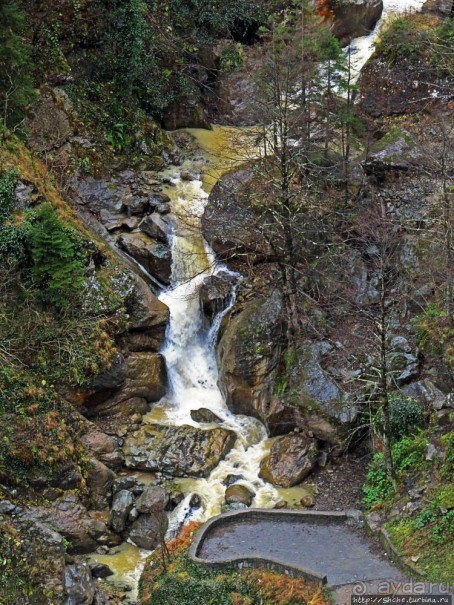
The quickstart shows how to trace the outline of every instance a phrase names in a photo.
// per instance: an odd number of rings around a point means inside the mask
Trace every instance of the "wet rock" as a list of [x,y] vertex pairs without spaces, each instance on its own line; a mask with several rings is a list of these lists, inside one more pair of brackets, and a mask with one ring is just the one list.
[[284,500],[279,500],[274,506],[273,508],[276,509],[284,509],[288,508],[288,502]]
[[217,254],[224,258],[231,258],[236,255],[246,256],[251,261],[271,260],[273,256],[271,247],[266,236],[264,238],[264,227],[255,215],[248,200],[243,198],[243,193],[251,182],[253,175],[252,170],[244,169],[229,173],[220,179],[213,188],[203,214],[201,223],[203,235]]
[[118,238],[118,245],[144,267],[147,272],[164,284],[169,284],[171,275],[171,254],[169,248],[161,243],[149,237],[146,233],[138,232],[123,234]]
[[347,44],[354,38],[363,36],[373,29],[375,25],[381,16],[383,8],[383,0],[346,0],[342,2],[337,2],[334,0],[329,0],[328,7],[334,12],[334,21],[330,32],[339,39],[343,44]]
[[245,477],[241,474],[230,474],[224,479],[223,484],[224,485],[228,487],[241,480]]
[[163,244],[167,244],[169,236],[172,230],[172,224],[168,218],[164,217],[157,213],[154,213],[144,218],[139,225],[139,229],[155,240]]
[[219,273],[219,274],[207,277],[204,281],[199,290],[199,299],[204,315],[212,322],[216,315],[227,307],[229,300],[234,280],[233,276],[226,273]]
[[246,486],[238,484],[229,486],[225,493],[225,501],[227,504],[240,503],[245,505],[249,507],[251,504],[255,495],[255,493],[249,490]]
[[201,496],[197,494],[193,494],[190,499],[189,504],[190,507],[194,509],[200,508],[202,505],[202,500]]
[[166,327],[169,319],[169,310],[167,306],[159,300],[151,291],[150,287],[141,279],[135,276],[136,285],[133,298],[128,303],[128,312],[131,317],[131,326],[126,334],[121,337],[120,343],[123,348],[133,352],[158,352],[164,343]]
[[164,511],[169,503],[169,495],[163,488],[154,486],[147,486],[143,493],[138,499],[136,503],[137,511],[143,514],[149,514]]
[[199,176],[195,174],[188,171],[182,171],[180,174],[180,178],[184,181],[194,181],[198,180]]
[[93,577],[98,578],[106,578],[111,576],[115,574],[114,573],[110,568],[108,565],[100,563],[96,563],[92,565],[91,564],[90,569]]
[[[153,212],[157,213],[162,216],[169,214],[171,210],[171,201],[169,197],[165,194],[155,194],[149,198],[150,208]],[[167,184],[173,185],[175,184],[171,181]]]
[[98,510],[105,510],[109,508],[111,497],[111,490],[116,474],[100,461],[95,458],[93,458],[89,461],[87,479],[86,477],[87,484],[90,494],[90,500],[92,507]]
[[302,433],[297,433],[278,438],[274,443],[269,454],[261,463],[260,476],[271,483],[283,487],[291,487],[299,483],[311,472],[315,465],[317,456],[317,446],[315,441],[311,440]]
[[138,431],[128,436],[123,447],[123,451],[127,467],[144,470],[165,472],[178,477],[191,476],[206,477],[228,453],[235,443],[236,436],[234,432],[219,428],[204,430],[188,426],[177,427],[154,424],[144,426]]
[[169,522],[167,514],[164,512],[158,512],[151,515],[140,515],[137,520],[133,523],[129,536],[129,540],[139,547],[148,550],[153,550],[159,545],[164,538],[167,530]]
[[210,410],[206,408],[200,408],[197,410],[191,410],[190,414],[192,419],[196,422],[201,423],[221,423],[224,421],[218,417],[215,413]]
[[129,416],[134,413],[144,414],[148,411],[148,403],[157,401],[163,397],[167,390],[167,375],[165,361],[161,354],[144,352],[130,354],[126,360],[127,366],[127,378],[121,390],[108,400],[99,404],[91,403],[87,408],[86,414],[90,416],[99,415],[103,416],[118,414]]
[[117,533],[123,532],[126,526],[126,520],[134,505],[134,499],[131,493],[126,490],[121,490],[114,495],[112,503],[112,507],[109,520],[109,526]]
[[168,505],[166,509],[166,510],[171,511],[172,511],[183,501],[185,497],[183,492],[175,492],[170,495],[170,497]]
[[91,572],[89,566],[85,563],[81,562],[77,562],[73,564],[66,566],[65,573],[65,582],[67,597],[65,605],[91,605],[94,603],[95,593],[95,589]]
[[315,506],[315,499],[314,495],[308,494],[301,498],[300,503],[303,507],[310,508],[314,506]]

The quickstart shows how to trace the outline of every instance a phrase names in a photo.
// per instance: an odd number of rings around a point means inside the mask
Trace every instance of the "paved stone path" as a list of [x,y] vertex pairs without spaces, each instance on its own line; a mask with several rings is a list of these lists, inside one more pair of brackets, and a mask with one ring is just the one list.
[[297,565],[326,576],[329,584],[335,586],[349,584],[365,580],[380,579],[403,579],[402,575],[396,567],[389,562],[383,550],[373,543],[358,529],[350,526],[343,521],[316,521],[306,520],[295,523],[295,519],[238,519],[232,518],[225,524],[211,527],[204,539],[198,557],[216,561],[233,558],[258,556],[271,559],[285,565]]

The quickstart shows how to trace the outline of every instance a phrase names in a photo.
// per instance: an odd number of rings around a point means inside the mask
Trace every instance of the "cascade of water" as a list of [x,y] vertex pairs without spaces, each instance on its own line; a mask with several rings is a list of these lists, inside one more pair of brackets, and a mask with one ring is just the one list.
[[[166,399],[165,423],[179,426],[184,424],[197,425],[191,418],[191,411],[203,407],[216,413],[223,421],[222,426],[238,433],[237,442],[232,450],[207,479],[182,480],[181,485],[187,490],[198,493],[202,497],[203,508],[195,512],[191,518],[205,519],[220,512],[223,501],[225,489],[223,482],[229,473],[243,475],[242,483],[256,493],[255,504],[262,506],[271,505],[279,499],[278,491],[259,478],[260,461],[268,450],[267,434],[263,425],[256,419],[232,414],[227,407],[218,386],[218,372],[216,360],[215,344],[222,319],[235,302],[236,285],[241,277],[217,262],[214,253],[203,239],[200,229],[200,218],[208,196],[200,179],[189,183],[173,178],[172,209],[176,219],[175,230],[171,238],[172,258],[172,286],[159,297],[170,308],[170,319],[165,345],[162,352],[166,359],[170,389]],[[220,273],[227,274],[232,277],[231,293],[224,309],[215,318],[210,328],[204,319],[199,300],[199,290],[206,277]],[[188,495],[173,514],[172,527],[188,517],[189,501]]]

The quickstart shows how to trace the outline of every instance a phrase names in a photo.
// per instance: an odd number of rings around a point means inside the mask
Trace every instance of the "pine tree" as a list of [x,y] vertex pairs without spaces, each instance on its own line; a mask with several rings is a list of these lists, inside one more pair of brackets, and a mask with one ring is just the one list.
[[43,204],[37,211],[36,218],[30,230],[31,253],[33,262],[31,273],[34,283],[40,290],[40,297],[43,302],[50,304],[61,310],[68,308],[79,296],[84,278],[84,266],[78,255],[67,228],[57,214],[49,204]]

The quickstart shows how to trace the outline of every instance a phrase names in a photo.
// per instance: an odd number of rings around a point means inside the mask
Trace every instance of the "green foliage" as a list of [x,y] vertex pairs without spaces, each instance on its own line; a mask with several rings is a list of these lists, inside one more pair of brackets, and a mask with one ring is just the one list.
[[30,48],[23,40],[23,36],[25,23],[24,16],[15,1],[1,0],[0,5],[0,30],[2,34],[0,38],[0,115],[2,116],[0,124],[0,131],[17,127],[23,119],[24,110],[34,98],[31,71]]
[[363,487],[363,502],[366,510],[369,510],[378,504],[380,504],[388,500],[393,494],[393,490],[392,483],[387,472],[383,453],[379,452],[374,455],[368,469],[365,483]]
[[402,57],[410,60],[419,54],[420,47],[420,43],[417,29],[413,20],[406,17],[399,17],[392,22],[381,36],[380,41],[380,49],[386,59],[392,64]]
[[225,73],[232,71],[236,68],[241,65],[244,59],[244,51],[242,47],[239,43],[237,43],[228,46],[222,53],[220,60],[219,66],[221,71]]
[[118,94],[128,97],[136,86],[147,76],[146,36],[150,34],[146,20],[147,5],[141,0],[127,0],[118,4],[113,16],[112,24],[114,28],[111,34],[114,52],[113,56],[115,73],[114,77]]
[[[422,407],[417,401],[410,397],[404,397],[398,390],[389,394],[389,410],[390,432],[389,439],[394,443],[400,440],[405,436],[410,435],[423,427],[424,421],[424,412]],[[373,419],[374,427],[379,434],[383,434],[383,411],[381,408]]]
[[[384,456],[382,452],[378,452],[373,457],[369,466],[365,483],[363,487],[363,502],[367,511],[377,505],[381,505],[389,500],[395,495],[393,489],[391,480],[387,472]],[[426,434],[423,432],[411,437],[405,437],[392,445],[392,454],[396,472],[399,475],[410,472],[413,473],[420,470],[426,466],[425,455],[428,442]]]
[[31,274],[34,284],[39,290],[41,299],[45,304],[49,304],[60,310],[67,309],[81,297],[84,280],[84,257],[80,250],[80,245],[73,231],[66,227],[58,215],[49,204],[44,204],[39,207],[29,231],[32,261]]

